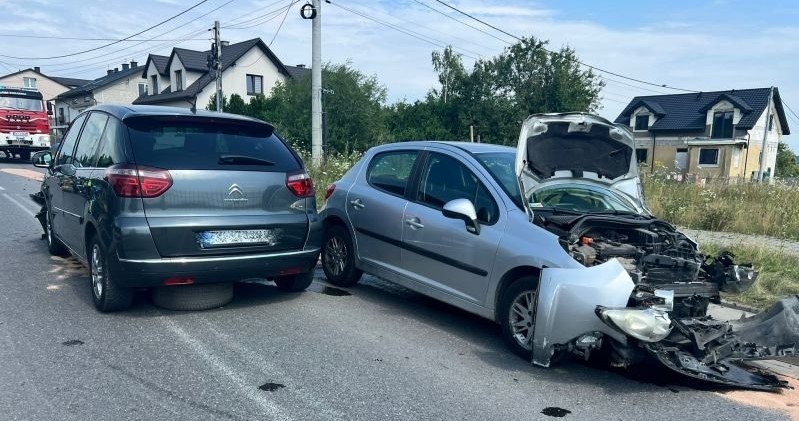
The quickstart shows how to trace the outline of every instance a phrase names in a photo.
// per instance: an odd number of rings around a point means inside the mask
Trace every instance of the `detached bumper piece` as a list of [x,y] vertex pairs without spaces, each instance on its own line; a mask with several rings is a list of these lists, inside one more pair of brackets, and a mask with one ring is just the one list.
[[643,344],[644,349],[669,369],[690,377],[724,385],[759,390],[775,390],[788,387],[787,382],[781,380],[772,374],[748,365],[747,361],[762,360],[799,355],[799,297],[795,296],[781,301],[768,310],[752,317],[732,322],[716,321],[709,317],[693,319],[673,319],[673,329],[669,337],[660,342]]

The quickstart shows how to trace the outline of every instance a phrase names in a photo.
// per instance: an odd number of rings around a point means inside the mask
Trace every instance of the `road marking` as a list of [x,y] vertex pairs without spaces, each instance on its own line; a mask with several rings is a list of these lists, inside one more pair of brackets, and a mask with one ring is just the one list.
[[3,196],[23,210],[25,212],[34,218],[37,214],[31,210],[15,199],[6,193],[2,193],[2,197]]
[[30,170],[26,169],[16,168],[2,168],[0,171],[22,177],[32,180],[37,181],[42,181],[44,178],[44,174],[37,171]]
[[265,398],[258,390],[256,385],[249,385],[240,375],[236,373],[222,361],[218,358],[201,343],[194,338],[187,332],[167,317],[160,318],[167,326],[171,330],[176,334],[194,350],[199,356],[227,377],[240,389],[243,394],[256,403],[268,414],[268,419],[279,419],[286,420],[291,419],[279,406]]
[[2,191],[6,190],[4,187],[0,186],[0,191]]

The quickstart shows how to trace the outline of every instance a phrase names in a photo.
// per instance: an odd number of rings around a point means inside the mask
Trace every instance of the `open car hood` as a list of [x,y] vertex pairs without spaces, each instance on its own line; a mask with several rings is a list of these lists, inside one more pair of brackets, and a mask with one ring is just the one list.
[[626,126],[613,123],[601,117],[585,113],[559,113],[555,114],[536,114],[529,117],[524,121],[517,146],[515,168],[527,198],[530,191],[543,182],[559,179],[586,180],[605,185],[629,197],[642,208],[646,209],[638,169],[633,136],[630,130]]

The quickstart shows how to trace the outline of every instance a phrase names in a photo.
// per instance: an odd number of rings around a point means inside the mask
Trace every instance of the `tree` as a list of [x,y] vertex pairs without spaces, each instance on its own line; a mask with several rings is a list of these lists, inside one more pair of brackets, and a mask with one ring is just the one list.
[[779,143],[778,145],[776,161],[775,175],[782,178],[795,177],[799,177],[799,164],[797,161],[796,156],[791,149],[786,143]]

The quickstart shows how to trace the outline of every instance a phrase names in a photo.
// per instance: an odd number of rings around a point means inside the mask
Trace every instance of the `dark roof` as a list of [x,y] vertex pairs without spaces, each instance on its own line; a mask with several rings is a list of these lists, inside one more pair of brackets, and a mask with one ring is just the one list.
[[141,65],[136,67],[125,70],[116,71],[71,90],[61,94],[57,98],[64,98],[82,95],[93,91],[100,88],[126,78],[137,75],[140,77],[144,69]]
[[[192,98],[198,94],[209,84],[214,80],[214,75],[207,69],[206,62],[209,51],[203,52],[175,48],[169,62],[176,54],[184,66],[189,70],[201,71],[205,73],[189,86],[180,91],[171,92],[166,89],[157,95],[143,95],[135,100],[133,104],[154,104]],[[291,78],[294,77],[288,67],[283,64],[260,38],[257,38],[234,44],[223,47],[221,63],[223,72],[234,64],[253,47],[259,47],[275,65],[280,72]],[[201,59],[202,67],[198,67]]]
[[164,56],[152,54],[149,54],[146,62],[144,67],[145,71],[150,62],[154,64],[158,73],[166,76],[168,71],[167,63],[169,62],[170,56]]
[[[616,119],[616,123],[628,124],[630,115],[639,107],[644,105],[660,118],[648,129],[653,132],[662,131],[704,131],[706,126],[706,112],[721,100],[726,100],[732,103],[741,110],[742,116],[736,128],[747,130],[751,129],[765,109],[768,102],[770,88],[749,89],[681,94],[644,96],[633,98]],[[791,134],[778,89],[774,87],[774,101],[783,134]]]
[[91,82],[91,80],[74,78],[62,77],[49,76],[49,78],[53,80],[62,85],[66,86],[70,88],[74,88],[79,87]]
[[285,67],[288,71],[292,79],[296,79],[298,80],[311,75],[311,69],[304,67],[294,66],[290,66],[286,65]]
[[11,73],[1,76],[0,77],[1,78],[12,76],[28,71],[35,73],[43,77],[47,78],[56,82],[66,87],[70,88],[74,88],[85,84],[91,81],[90,80],[71,78],[50,76],[46,75],[39,71],[34,68],[27,68]]

